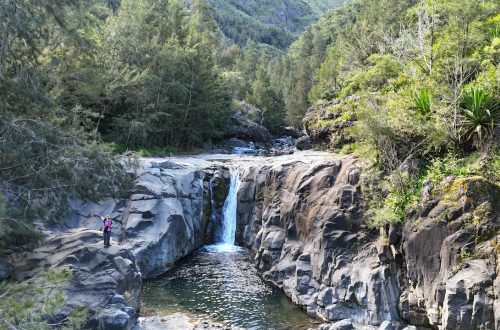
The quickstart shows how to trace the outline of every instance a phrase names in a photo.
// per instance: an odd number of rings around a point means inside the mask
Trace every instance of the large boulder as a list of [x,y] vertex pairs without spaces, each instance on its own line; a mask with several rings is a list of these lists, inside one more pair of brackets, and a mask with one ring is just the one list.
[[311,141],[309,136],[302,136],[295,141],[295,147],[299,150],[308,150],[312,149],[312,146]]
[[265,127],[254,122],[249,119],[241,113],[237,113],[231,117],[228,127],[226,129],[225,138],[236,138],[249,141],[267,143],[271,143],[271,135],[269,131]]

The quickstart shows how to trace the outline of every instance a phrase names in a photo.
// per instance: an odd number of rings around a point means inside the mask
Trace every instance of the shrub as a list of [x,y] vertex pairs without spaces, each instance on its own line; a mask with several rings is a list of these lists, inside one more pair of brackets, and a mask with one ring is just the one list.
[[420,91],[414,96],[414,105],[417,110],[420,114],[424,116],[430,113],[431,111],[431,101],[430,94],[429,90],[425,89],[424,89]]
[[6,282],[0,283],[0,311],[0,328],[27,329],[52,329],[56,327],[63,329],[73,329],[81,327],[87,316],[87,311],[82,308],[76,308],[68,318],[61,319],[57,316],[58,312],[66,304],[66,298],[62,288],[72,279],[72,273],[68,268],[64,267],[57,269],[52,269],[38,275],[34,278],[23,282],[18,283]]
[[462,114],[464,118],[462,126],[463,128],[463,137],[477,147],[482,144],[485,139],[486,138],[491,135],[499,115],[498,106],[492,102],[491,94],[490,94],[483,88],[476,87],[466,92],[463,97],[462,108]]

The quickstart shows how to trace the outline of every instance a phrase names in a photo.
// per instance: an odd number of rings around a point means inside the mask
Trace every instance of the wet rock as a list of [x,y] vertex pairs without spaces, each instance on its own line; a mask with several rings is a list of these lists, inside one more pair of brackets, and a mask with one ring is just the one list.
[[396,330],[395,328],[390,321],[387,320],[383,322],[382,323],[379,327],[378,330]]
[[351,320],[347,319],[343,320],[330,324],[321,325],[318,329],[321,330],[354,330],[355,328]]
[[187,315],[180,313],[175,313],[170,315],[161,317],[160,316],[148,317],[141,317],[132,329],[135,330],[195,330],[203,329],[214,330],[216,329],[221,330],[238,330],[238,327],[231,326],[209,321],[198,321],[190,319]]
[[130,316],[125,312],[119,309],[115,308],[107,308],[100,312],[98,318],[98,324],[105,326],[106,329],[113,330],[120,330],[125,329],[130,326]]

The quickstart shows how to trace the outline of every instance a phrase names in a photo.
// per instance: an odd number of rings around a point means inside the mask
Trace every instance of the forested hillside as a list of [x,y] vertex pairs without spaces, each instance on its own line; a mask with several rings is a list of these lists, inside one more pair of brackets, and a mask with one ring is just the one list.
[[278,48],[285,48],[295,39],[297,35],[324,13],[330,10],[337,8],[346,2],[346,0],[329,0],[325,1],[317,0],[291,0],[283,1],[279,0],[263,1],[219,0],[211,0],[210,2],[215,9],[217,21],[225,36],[240,45],[245,45],[249,40],[274,46]]
[[[127,179],[112,153],[136,149],[145,154],[164,155],[177,150],[191,150],[222,140],[230,116],[249,105],[261,109],[253,119],[278,135],[284,126],[305,127],[312,138],[321,130],[323,147],[351,152],[372,161],[375,182],[368,184],[377,197],[375,208],[392,209],[399,217],[417,190],[409,192],[407,188],[423,181],[422,171],[437,170],[435,180],[450,172],[473,173],[486,170],[492,180],[498,180],[498,150],[493,142],[498,120],[499,70],[499,4],[495,1],[357,0],[329,13],[312,25],[287,50],[282,50],[304,26],[328,8],[338,6],[342,1],[316,1],[268,2],[225,0],[211,4],[204,0],[195,0],[187,6],[182,0],[152,0],[92,1],[85,4],[71,0],[43,1],[11,0],[0,4],[0,50],[0,177],[4,193],[1,211],[3,224],[3,234],[8,236],[36,220],[55,220],[65,209],[68,195],[97,199],[101,194],[118,193],[127,187]],[[306,114],[309,107],[316,104],[319,111]]]
[[0,180],[2,187],[0,244],[7,246],[14,242],[25,247],[37,241],[31,239],[33,232],[31,224],[37,221],[54,221],[67,210],[67,199],[72,196],[93,199],[106,195],[118,194],[127,187],[128,179],[111,151],[145,147],[161,150],[186,149],[220,137],[230,111],[231,97],[227,83],[218,64],[220,38],[211,7],[205,1],[194,1],[189,13],[180,1],[123,0],[115,13],[106,1],[92,1],[84,4],[76,0],[47,1],[2,1],[0,10],[0,53]]
[[365,192],[371,202],[372,219],[375,226],[402,220],[407,209],[421,193],[422,186],[431,182],[435,184],[450,175],[481,175],[498,184],[500,169],[498,138],[500,75],[499,67],[500,53],[500,4],[496,1],[396,1],[392,0],[376,1],[356,1],[327,15],[308,29],[299,40],[292,45],[286,54],[268,62],[272,91],[281,97],[287,111],[288,123],[299,126],[303,123],[311,138],[325,147],[345,153],[355,153],[373,165],[365,177]]

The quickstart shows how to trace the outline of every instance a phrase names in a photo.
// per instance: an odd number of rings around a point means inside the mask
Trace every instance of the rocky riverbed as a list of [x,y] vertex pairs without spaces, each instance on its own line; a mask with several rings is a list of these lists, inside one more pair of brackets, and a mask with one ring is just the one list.
[[[75,307],[86,306],[89,312],[87,329],[101,325],[108,329],[126,329],[132,327],[139,315],[142,280],[160,275],[204,244],[212,242],[218,225],[224,200],[229,190],[230,168],[239,167],[242,174],[238,195],[236,242],[249,248],[255,257],[255,262],[264,279],[281,288],[288,297],[312,316],[338,325],[324,325],[325,329],[350,329],[354,327],[396,329],[414,325],[424,329],[495,329],[500,327],[500,284],[498,254],[499,188],[488,184],[481,177],[448,178],[438,187],[426,186],[418,206],[408,214],[405,225],[375,231],[365,228],[365,205],[359,183],[363,171],[352,156],[338,157],[325,153],[308,151],[277,157],[206,155],[160,159],[141,159],[130,171],[135,177],[135,187],[126,200],[109,199],[96,203],[72,200],[72,212],[59,226],[45,229],[48,241],[32,253],[14,256],[10,261],[15,279],[28,279],[41,269],[66,265],[74,272],[74,279],[66,287],[68,305],[60,313],[62,318]],[[110,214],[115,222],[111,248],[102,248],[99,215]]]

